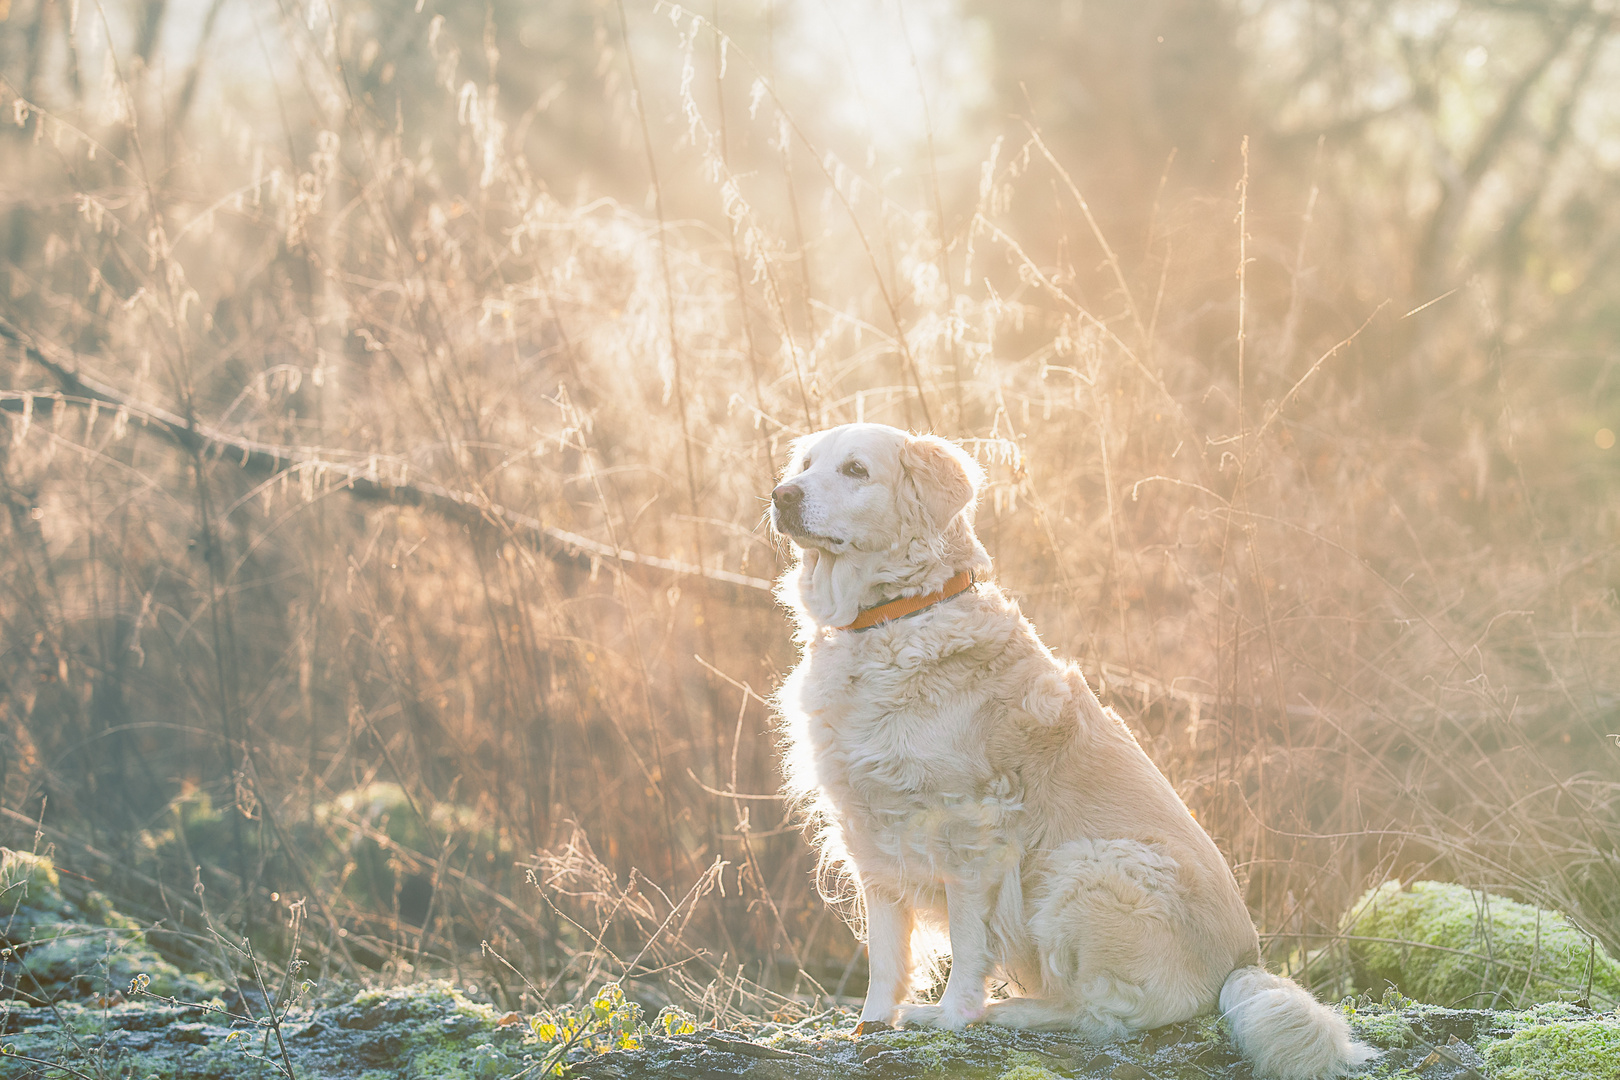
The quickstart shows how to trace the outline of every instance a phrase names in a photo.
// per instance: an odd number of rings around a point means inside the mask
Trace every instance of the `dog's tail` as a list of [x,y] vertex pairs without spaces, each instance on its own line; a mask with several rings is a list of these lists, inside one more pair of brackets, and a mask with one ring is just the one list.
[[1236,969],[1225,980],[1218,1000],[1223,1015],[1229,1023],[1237,1049],[1252,1063],[1255,1076],[1272,1080],[1326,1080],[1340,1076],[1376,1056],[1377,1051],[1353,1040],[1345,1017],[1317,1001],[1308,991],[1286,977],[1270,974],[1256,965]]

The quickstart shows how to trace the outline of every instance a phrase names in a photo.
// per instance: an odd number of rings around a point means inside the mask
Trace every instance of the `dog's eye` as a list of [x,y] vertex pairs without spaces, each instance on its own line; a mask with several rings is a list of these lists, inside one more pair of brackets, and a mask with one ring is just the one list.
[[807,455],[801,462],[801,472],[806,471],[811,467],[811,459]]
[[850,461],[843,466],[841,471],[846,475],[856,479],[864,479],[868,478],[868,470],[864,465],[857,461]]

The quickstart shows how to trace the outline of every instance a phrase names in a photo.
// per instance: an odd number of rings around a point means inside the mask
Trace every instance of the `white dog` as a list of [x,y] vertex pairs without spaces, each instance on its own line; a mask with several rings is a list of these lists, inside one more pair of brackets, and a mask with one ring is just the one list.
[[[1346,1021],[1296,984],[1261,968],[1257,933],[1224,858],[1116,714],[1102,706],[1077,667],[1055,660],[1010,598],[988,581],[992,562],[973,531],[973,507],[983,473],[969,456],[946,439],[857,423],[802,438],[772,499],[773,524],[800,549],[800,562],[779,582],[779,597],[796,612],[804,656],[778,694],[787,742],[787,784],[816,820],[823,861],[852,871],[865,910],[871,978],[860,1033],[897,1023],[956,1028],[980,1021],[1017,1028],[1073,1029],[1098,1042],[1221,1009],[1257,1076],[1296,1079],[1339,1076],[1375,1054],[1351,1039]],[[952,966],[937,1004],[905,1002],[917,979],[913,932],[948,931]],[[1019,995],[987,1002],[986,981],[993,973],[1010,982]]]

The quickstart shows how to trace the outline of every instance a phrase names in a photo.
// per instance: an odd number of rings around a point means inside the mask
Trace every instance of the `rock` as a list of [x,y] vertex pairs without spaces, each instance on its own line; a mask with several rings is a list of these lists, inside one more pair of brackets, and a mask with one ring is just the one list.
[[1484,1048],[1483,1060],[1487,1073],[1496,1080],[1620,1080],[1620,1018],[1611,1016],[1556,1024],[1531,1025],[1515,1032],[1505,1040],[1490,1043]]
[[146,989],[153,995],[196,1001],[211,1000],[223,991],[222,983],[208,975],[183,972],[151,947],[137,922],[118,912],[104,894],[90,890],[77,905],[63,895],[59,874],[49,857],[0,847],[0,926],[5,926],[0,964],[0,997],[16,997],[35,1002],[98,999],[109,1004],[123,998],[136,976],[146,975]]
[[1422,881],[1406,886],[1394,880],[1371,890],[1351,908],[1344,924],[1356,986],[1379,994],[1389,984],[1415,1000],[1442,1005],[1462,1004],[1523,1008],[1542,1002],[1573,1001],[1584,995],[1591,966],[1591,1004],[1611,1008],[1620,1003],[1620,964],[1562,915],[1454,884]]

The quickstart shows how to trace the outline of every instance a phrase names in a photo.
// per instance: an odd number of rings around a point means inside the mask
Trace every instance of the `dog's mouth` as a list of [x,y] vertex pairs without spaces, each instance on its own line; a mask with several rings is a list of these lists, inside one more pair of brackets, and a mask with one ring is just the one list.
[[848,544],[844,539],[817,533],[807,528],[796,510],[785,510],[779,507],[772,506],[772,521],[776,530],[790,539],[801,547],[812,547],[835,552]]

